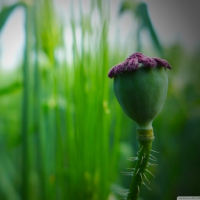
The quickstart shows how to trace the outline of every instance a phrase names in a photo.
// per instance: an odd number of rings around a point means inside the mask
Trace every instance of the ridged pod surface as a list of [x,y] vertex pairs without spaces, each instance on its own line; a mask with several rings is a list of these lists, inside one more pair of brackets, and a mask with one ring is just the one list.
[[114,92],[117,99],[123,110],[126,114],[129,117],[137,123],[139,129],[152,129],[152,123],[155,118],[160,112],[164,104],[166,98],[168,87],[168,81],[166,69],[167,68],[171,69],[171,67],[165,60],[157,58],[150,58],[145,56],[141,53],[134,53],[122,63],[112,68],[109,72],[109,77],[112,78],[114,77]]

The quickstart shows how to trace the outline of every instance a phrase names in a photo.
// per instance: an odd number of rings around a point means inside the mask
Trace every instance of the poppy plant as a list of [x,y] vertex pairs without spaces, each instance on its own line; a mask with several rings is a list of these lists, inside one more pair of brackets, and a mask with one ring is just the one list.
[[138,153],[138,157],[132,158],[129,160],[136,161],[136,165],[132,172],[125,172],[125,174],[133,176],[132,179],[129,191],[127,196],[127,200],[136,200],[139,194],[141,184],[146,185],[144,178],[148,183],[148,180],[145,175],[145,172],[150,172],[147,168],[149,164],[150,166],[149,159],[156,162],[156,158],[150,154],[152,142],[154,138],[153,130],[152,125],[153,121],[156,117],[161,111],[165,101],[167,93],[168,87],[168,80],[167,76],[166,69],[171,69],[170,64],[165,60],[158,58],[152,58],[148,57],[141,53],[135,53],[130,56],[123,62],[113,67],[108,73],[108,77],[114,78],[114,91],[115,95],[125,114],[137,123],[137,138],[140,144],[140,149]]

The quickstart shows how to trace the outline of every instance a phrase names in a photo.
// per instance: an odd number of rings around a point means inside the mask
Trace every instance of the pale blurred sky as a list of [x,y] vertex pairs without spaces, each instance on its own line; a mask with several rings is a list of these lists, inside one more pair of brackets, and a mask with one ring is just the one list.
[[[166,45],[170,44],[176,41],[182,42],[186,49],[191,50],[200,44],[200,25],[199,21],[200,17],[199,11],[200,5],[200,0],[192,0],[188,1],[180,0],[170,0],[166,1],[162,0],[143,0],[148,4],[150,17],[162,43]],[[16,9],[10,17],[5,26],[0,34],[0,65],[7,69],[12,69],[22,58],[24,43],[24,13],[22,8],[18,8],[20,9]],[[110,37],[112,41],[116,32],[120,32],[121,38],[118,39],[121,41],[126,40],[131,29],[134,28],[135,22],[132,18],[130,14],[125,14],[120,19],[117,13],[119,8],[119,4],[120,0],[111,0],[111,16]],[[55,0],[57,6],[60,10],[64,17],[66,12],[67,14],[69,1],[65,0]],[[89,0],[83,0],[85,9],[86,12],[89,6],[88,4]],[[69,41],[69,34],[68,39]]]

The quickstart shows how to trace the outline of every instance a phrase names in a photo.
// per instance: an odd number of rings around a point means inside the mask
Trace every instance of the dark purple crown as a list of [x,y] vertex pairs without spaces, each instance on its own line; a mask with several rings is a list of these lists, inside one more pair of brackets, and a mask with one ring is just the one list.
[[165,68],[171,69],[171,67],[169,63],[166,60],[158,58],[152,58],[148,57],[143,54],[139,52],[135,53],[134,53],[130,56],[123,62],[115,66],[109,71],[108,76],[108,77],[113,78],[115,75],[120,74],[125,71],[134,71],[138,69],[140,67],[147,67],[154,68],[157,66],[161,66]]

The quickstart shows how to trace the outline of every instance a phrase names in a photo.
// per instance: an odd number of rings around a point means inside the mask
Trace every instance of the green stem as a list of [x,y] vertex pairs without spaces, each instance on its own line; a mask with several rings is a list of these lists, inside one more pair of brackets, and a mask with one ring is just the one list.
[[31,22],[32,24],[31,17],[31,7],[30,7],[26,5],[25,8],[25,20],[26,18],[25,25],[26,34],[25,37],[25,44],[24,61],[22,69],[23,71],[23,84],[22,115],[22,127],[21,131],[22,143],[22,169],[21,173],[22,177],[21,194],[21,199],[28,199],[29,195],[29,182],[30,162],[30,148],[29,139],[30,119],[30,92],[31,94],[30,87],[30,61],[31,41]]
[[143,130],[139,129],[138,132],[137,138],[140,144],[140,151],[139,149],[137,160],[136,167],[135,167],[132,179],[129,191],[127,198],[127,200],[137,200],[139,195],[141,185],[144,183],[143,180],[149,160],[150,153],[153,140],[154,139],[153,130]]

